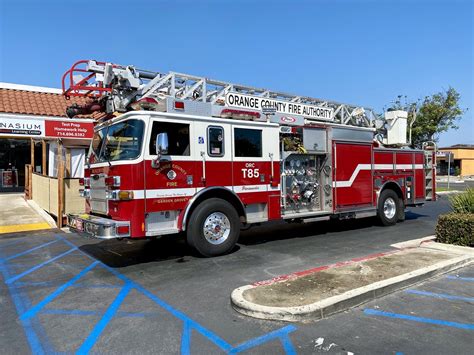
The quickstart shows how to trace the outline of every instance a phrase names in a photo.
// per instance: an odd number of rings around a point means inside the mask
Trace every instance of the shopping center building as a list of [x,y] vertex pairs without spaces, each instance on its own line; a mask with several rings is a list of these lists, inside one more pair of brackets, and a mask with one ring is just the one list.
[[[448,167],[450,171],[450,175],[455,175],[463,177],[474,176],[474,144],[458,144],[452,146],[439,148],[437,156],[438,171],[438,175],[448,175]],[[449,152],[452,160],[448,162]]]
[[23,191],[26,184],[26,165],[31,164],[34,173],[52,177],[57,176],[57,165],[58,143],[65,148],[63,153],[66,163],[67,177],[82,177],[86,151],[92,137],[94,120],[90,117],[71,119],[66,117],[66,107],[75,102],[80,103],[84,99],[66,100],[59,89],[4,83],[0,83],[0,192]]

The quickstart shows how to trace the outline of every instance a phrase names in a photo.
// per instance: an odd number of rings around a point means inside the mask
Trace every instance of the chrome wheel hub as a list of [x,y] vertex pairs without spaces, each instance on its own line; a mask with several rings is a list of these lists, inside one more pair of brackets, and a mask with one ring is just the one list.
[[217,245],[222,243],[226,241],[230,234],[231,229],[230,222],[226,215],[220,212],[214,212],[207,217],[204,223],[203,228],[203,232],[204,236],[209,243]]
[[393,198],[390,197],[385,200],[383,208],[384,208],[384,214],[386,218],[391,219],[395,216],[396,210],[396,203]]

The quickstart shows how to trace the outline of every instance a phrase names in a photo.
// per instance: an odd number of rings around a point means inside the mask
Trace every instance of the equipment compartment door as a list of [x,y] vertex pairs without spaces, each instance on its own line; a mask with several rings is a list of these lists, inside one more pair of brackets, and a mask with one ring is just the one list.
[[373,183],[372,174],[372,146],[368,144],[345,143],[335,142],[333,146],[334,166],[334,174],[333,178],[334,184],[334,197],[336,210],[346,209],[354,207],[365,206],[372,206],[372,200]]
[[[233,190],[247,207],[248,217],[249,221],[257,221],[267,220],[269,213],[268,204],[270,195],[279,197],[280,191],[278,182],[279,180],[279,152],[278,127],[265,127],[254,125],[241,125],[232,125],[232,180]],[[278,211],[272,210],[271,218],[280,215]]]

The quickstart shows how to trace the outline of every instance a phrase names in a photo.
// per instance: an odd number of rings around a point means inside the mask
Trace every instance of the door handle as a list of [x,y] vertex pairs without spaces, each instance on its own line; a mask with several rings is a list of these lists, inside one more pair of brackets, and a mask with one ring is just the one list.
[[200,154],[202,158],[202,171],[203,169],[201,180],[204,185],[206,184],[206,165],[205,152],[203,151],[201,151]]

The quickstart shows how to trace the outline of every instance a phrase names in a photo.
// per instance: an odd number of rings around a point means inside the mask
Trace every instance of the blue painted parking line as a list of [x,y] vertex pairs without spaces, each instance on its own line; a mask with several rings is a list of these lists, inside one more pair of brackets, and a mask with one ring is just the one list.
[[289,354],[294,355],[297,353],[289,336],[289,333],[286,333],[286,334],[282,336],[281,340],[286,354]]
[[[109,271],[127,284],[131,284],[133,288],[140,292],[177,318],[183,320],[183,329],[181,346],[186,349],[188,343],[191,344],[191,330],[195,330],[215,344],[227,353],[231,353],[235,348],[220,337],[186,315],[159,298],[149,291],[138,284],[132,281],[114,269],[102,263],[101,266]],[[288,336],[289,333],[297,329],[293,326],[288,326],[280,329],[279,331],[268,333],[274,335],[267,337],[259,337],[259,341],[254,346],[260,345],[266,342],[279,338],[286,352],[286,349],[294,349]],[[84,254],[89,258],[94,259],[87,254]],[[290,350],[289,354],[294,354]],[[252,347],[249,343],[248,348]]]
[[[41,355],[47,353],[52,353],[52,348],[44,337],[41,337],[41,341],[39,334],[35,330],[35,320],[28,319],[24,320],[20,319],[20,322],[24,330],[27,339],[31,349],[32,353]],[[20,296],[20,293],[16,292],[11,292],[13,290],[10,290],[11,297],[16,309],[18,314],[20,314],[27,310],[30,306],[29,302],[24,298]],[[0,271],[4,275],[8,274],[4,264],[0,261]]]
[[[181,352],[188,355],[191,350],[191,334],[195,331],[209,340],[226,353],[238,353],[252,348],[273,340],[279,340],[286,354],[295,354],[295,349],[288,334],[296,330],[296,326],[287,326],[235,346],[228,343],[217,335],[189,317],[184,313],[176,309],[149,291],[112,268],[98,261],[80,250],[73,244],[60,236],[56,236],[57,239],[0,260],[0,270],[6,280],[11,282],[6,283],[12,296],[33,353],[38,354],[56,352],[49,343],[48,338],[41,324],[36,316],[40,314],[86,316],[100,316],[101,318],[79,348],[78,353],[89,353],[103,334],[113,317],[156,317],[160,313],[152,312],[122,312],[118,310],[129,293],[133,289],[142,294],[169,313],[183,322],[183,328],[181,340]],[[57,286],[47,283],[50,281],[30,283],[19,281],[21,277],[33,272],[44,266],[58,260],[76,250],[83,256],[92,259],[92,263],[83,269],[71,279],[60,285],[55,290],[34,306],[30,305],[28,297],[20,292],[19,288],[29,286]],[[69,287],[95,287],[120,288],[119,292],[105,312],[71,309],[73,310],[50,309],[44,308],[49,304],[64,293]],[[60,240],[71,247],[71,250],[56,257],[33,267],[21,274],[10,277],[9,267],[15,265],[9,262],[19,256],[24,255],[57,242]],[[82,283],[78,281],[97,266],[99,266],[107,270],[123,282],[123,285],[92,284]],[[0,252],[4,249],[0,247]]]
[[274,339],[278,339],[283,336],[285,337],[284,346],[287,354],[296,354],[296,352],[290,341],[288,337],[288,333],[297,330],[295,326],[290,325],[274,331],[261,336],[250,340],[242,344],[231,349],[230,354],[234,354],[239,353],[245,351],[269,341]]
[[37,264],[33,263],[29,262],[31,263],[10,263],[8,268],[13,270],[15,269],[19,269],[23,268],[24,269],[29,268],[36,265]]
[[18,257],[26,255],[32,252],[50,245],[55,243],[59,241],[58,239],[52,241],[44,243],[40,245],[27,250],[13,255],[8,257],[4,259],[0,259],[0,260],[4,262],[12,260]]
[[[68,309],[44,309],[38,313],[41,314],[61,315],[94,316],[103,316],[105,312],[99,311],[86,310]],[[123,318],[140,318],[159,317],[161,313],[155,312],[131,312],[117,311],[114,317]]]
[[471,282],[474,282],[474,277],[462,277],[450,275],[449,274],[446,278],[448,279],[455,280]]
[[42,281],[32,282],[16,281],[15,284],[15,288],[30,287],[34,287],[41,286],[45,287],[58,286],[63,284],[57,281]]
[[88,354],[95,344],[110,321],[114,316],[123,302],[126,297],[132,289],[132,284],[126,284],[121,290],[117,296],[107,310],[101,319],[96,325],[87,338],[83,343],[79,349],[77,350],[77,354]]
[[66,290],[70,286],[99,264],[99,261],[95,261],[85,268],[80,273],[64,284],[62,285],[40,302],[31,308],[27,311],[20,315],[20,320],[25,320],[30,318],[34,316],[43,308]]
[[191,333],[191,328],[189,322],[184,322],[183,327],[183,329],[181,339],[181,354],[184,355],[189,355],[190,353]]
[[[297,327],[291,326],[284,327],[276,331],[268,333],[264,336],[256,338],[238,346],[234,347],[226,342],[214,333],[203,327],[203,326],[191,319],[183,313],[175,309],[163,301],[147,290],[136,284],[135,283],[135,288],[150,298],[163,308],[167,310],[176,317],[183,320],[184,322],[182,337],[182,346],[190,343],[191,334],[191,330],[195,330],[218,346],[224,351],[228,353],[237,353],[244,350],[239,350],[241,346],[242,348],[245,347],[245,350],[250,348],[278,338],[282,343],[285,349],[294,349],[288,337],[289,333],[294,331]],[[293,354],[295,353],[290,351],[289,354]]]
[[[15,288],[31,287],[35,287],[39,286],[48,287],[58,286],[62,285],[65,281],[59,281],[39,281],[35,282],[31,281],[15,281]],[[124,285],[101,284],[94,284],[78,283],[70,286],[70,287],[75,288],[120,288]]]
[[55,261],[56,260],[65,256],[75,250],[76,249],[71,249],[67,251],[50,259],[39,264],[15,276],[10,278],[5,281],[6,284],[10,284],[29,274],[50,263]]
[[24,240],[21,239],[15,239],[17,240],[9,241],[10,242],[2,241],[0,242],[0,246],[1,248],[5,248],[13,245],[18,244]]
[[395,313],[386,312],[373,309],[365,309],[363,314],[369,315],[380,316],[411,321],[417,322],[437,325],[450,327],[462,329],[467,330],[474,330],[474,324],[462,323],[454,322],[443,320],[427,318]]
[[414,294],[431,297],[442,299],[455,300],[465,301],[470,302],[474,302],[474,298],[470,297],[466,297],[453,295],[437,293],[424,291],[416,290],[406,290],[405,292],[410,294]]

